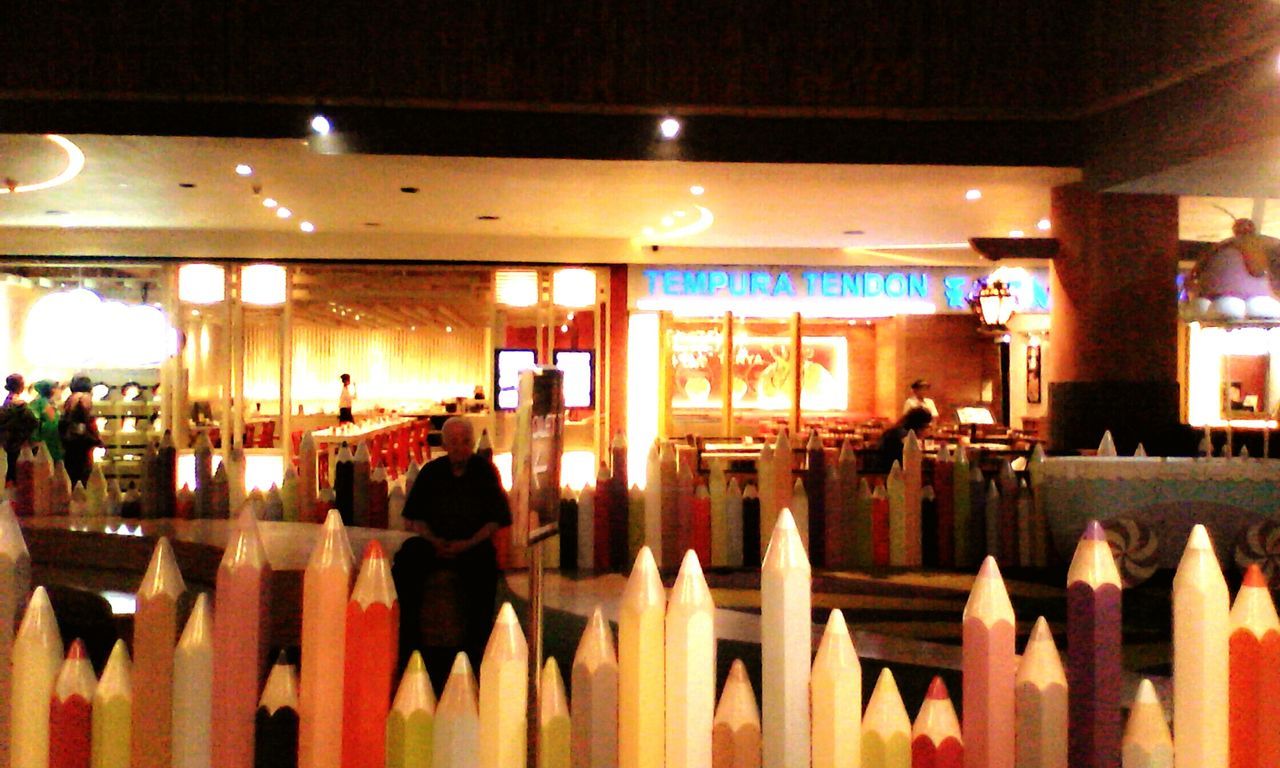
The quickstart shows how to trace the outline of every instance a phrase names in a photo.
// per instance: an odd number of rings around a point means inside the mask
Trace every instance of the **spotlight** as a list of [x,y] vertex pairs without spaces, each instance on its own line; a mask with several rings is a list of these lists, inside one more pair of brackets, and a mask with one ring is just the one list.
[[242,163],[235,166],[235,172],[241,176],[249,176],[253,174],[253,170],[251,166]]
[[977,189],[968,189],[965,194],[965,199],[969,201],[974,201],[982,199],[982,194],[981,190]]
[[1009,238],[1021,238],[1025,236],[1025,234],[1023,230],[1016,229],[1009,232]]
[[671,140],[676,138],[681,131],[682,125],[678,119],[671,117],[667,117],[660,122],[659,129],[662,138],[666,140]]
[[274,208],[279,204],[274,198],[268,197],[262,200],[262,206],[269,208]]
[[1041,218],[1037,224],[1037,228],[1041,231],[1047,231],[1051,229],[1051,223],[1050,219],[1046,218]]
[[323,114],[316,114],[310,122],[310,126],[315,133],[322,135],[327,135],[331,132],[332,128],[330,121]]
[[705,192],[705,188],[700,185],[694,185],[690,187],[690,193],[695,196],[702,196]]
[[280,207],[275,211],[278,218],[285,219],[290,218],[292,214],[291,210],[286,207]]
[[308,221],[302,221],[299,226],[301,231],[305,233],[311,233],[315,231],[315,227],[314,224]]
[[445,332],[451,334],[454,330],[452,326],[450,325],[446,325],[445,328]]

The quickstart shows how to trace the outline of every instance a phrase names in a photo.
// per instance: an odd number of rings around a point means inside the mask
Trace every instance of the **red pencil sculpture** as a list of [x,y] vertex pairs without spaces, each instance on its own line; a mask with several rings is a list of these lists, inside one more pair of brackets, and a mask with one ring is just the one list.
[[49,733],[49,768],[91,768],[91,735],[92,727],[91,706],[96,680],[91,664],[88,660],[81,640],[77,639],[72,643],[56,680],[50,710]]
[[1229,712],[1229,752],[1231,768],[1261,768],[1280,765],[1280,679],[1274,672],[1280,668],[1280,623],[1265,577],[1257,564],[1249,565],[1231,612]]
[[934,676],[913,727],[912,742],[912,768],[964,768],[964,750],[961,732],[954,708],[945,685],[940,677]]
[[343,714],[342,765],[346,768],[384,768],[386,719],[391,696],[398,651],[399,606],[388,562],[380,543],[375,539],[370,542],[347,608],[345,670],[343,694]]

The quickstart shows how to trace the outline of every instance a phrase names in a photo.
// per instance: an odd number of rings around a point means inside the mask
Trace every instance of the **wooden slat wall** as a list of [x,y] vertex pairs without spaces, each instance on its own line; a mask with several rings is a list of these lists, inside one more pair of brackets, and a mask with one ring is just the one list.
[[[482,327],[460,327],[448,334],[441,328],[422,328],[413,332],[405,330],[363,330],[299,323],[294,329],[293,401],[304,405],[307,411],[336,411],[339,373],[349,373],[358,387],[357,411],[379,406],[390,409],[423,404],[445,398],[471,395],[476,384],[487,385],[488,355]],[[276,327],[274,321],[249,325],[246,329],[246,395],[248,403],[275,404],[277,399],[279,342]]]

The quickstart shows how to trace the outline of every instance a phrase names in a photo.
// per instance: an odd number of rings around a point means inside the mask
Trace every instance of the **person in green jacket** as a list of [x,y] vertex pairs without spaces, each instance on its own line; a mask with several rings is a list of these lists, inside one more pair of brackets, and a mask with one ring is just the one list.
[[53,401],[57,383],[47,380],[41,380],[32,385],[38,396],[27,405],[39,420],[39,425],[30,439],[34,442],[40,442],[44,444],[51,460],[55,462],[62,461],[64,456],[62,444],[59,434],[59,421],[58,410]]

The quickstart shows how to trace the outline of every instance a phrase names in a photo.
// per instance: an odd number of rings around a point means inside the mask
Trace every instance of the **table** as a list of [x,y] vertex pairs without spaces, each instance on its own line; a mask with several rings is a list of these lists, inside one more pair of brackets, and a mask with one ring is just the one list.
[[404,417],[395,417],[384,419],[363,421],[355,424],[342,424],[310,432],[318,454],[325,453],[328,457],[329,480],[331,485],[336,465],[336,456],[342,444],[346,442],[353,455],[360,444],[380,436],[391,434],[414,423],[415,419]]

